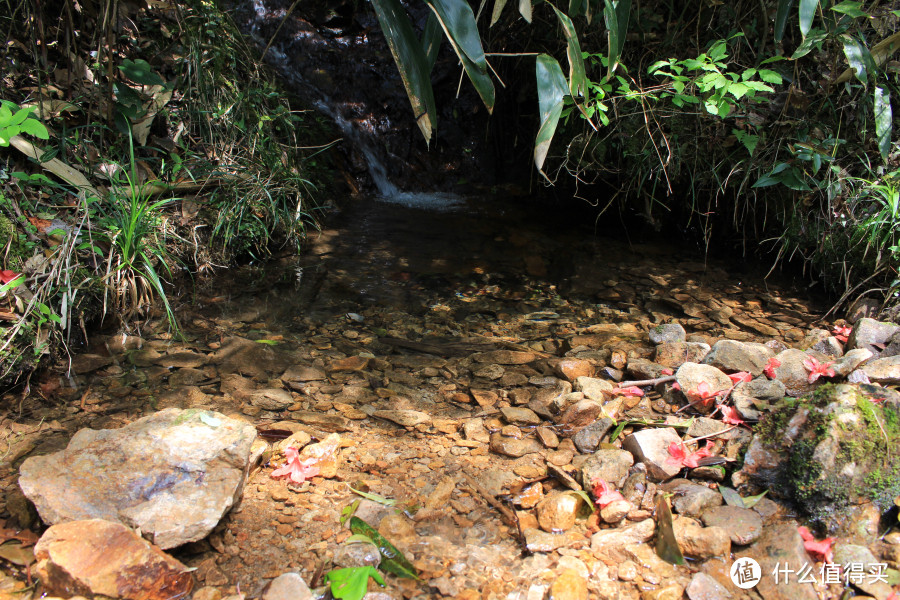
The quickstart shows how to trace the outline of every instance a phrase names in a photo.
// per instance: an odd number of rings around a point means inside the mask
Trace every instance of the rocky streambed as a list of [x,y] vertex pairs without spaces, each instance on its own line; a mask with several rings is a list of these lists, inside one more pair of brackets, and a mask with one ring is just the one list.
[[379,545],[360,541],[358,519],[369,524],[407,558],[417,578],[386,574],[384,589],[370,580],[368,598],[691,598],[889,598],[897,584],[900,543],[895,499],[900,493],[896,452],[900,410],[900,328],[857,311],[838,322],[819,322],[815,307],[790,289],[734,279],[727,264],[691,262],[665,246],[632,246],[516,222],[392,207],[370,210],[316,236],[307,255],[272,269],[235,269],[199,291],[194,305],[181,311],[182,335],[178,340],[159,323],[137,335],[98,335],[91,349],[32,383],[32,394],[5,403],[0,597],[99,595],[128,598],[303,598],[318,593],[331,569],[384,563]]

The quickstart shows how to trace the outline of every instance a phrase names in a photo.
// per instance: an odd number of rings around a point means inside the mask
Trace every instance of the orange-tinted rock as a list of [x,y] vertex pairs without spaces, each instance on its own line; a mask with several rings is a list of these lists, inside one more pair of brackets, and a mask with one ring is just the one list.
[[594,367],[588,360],[572,359],[563,359],[555,367],[555,371],[563,378],[573,383],[578,377],[592,377],[594,373]]
[[60,523],[47,530],[35,547],[36,573],[49,593],[65,597],[80,595],[89,597],[100,595],[116,598],[140,600],[171,600],[187,596],[193,587],[192,577],[186,566],[136,534],[133,530],[119,523],[95,519]]
[[351,356],[346,358],[334,361],[329,365],[328,370],[334,372],[340,371],[351,372],[356,372],[365,370],[368,366],[371,358],[360,356]]
[[472,389],[470,392],[473,397],[480,407],[485,408],[492,408],[499,400],[499,395],[493,391]]

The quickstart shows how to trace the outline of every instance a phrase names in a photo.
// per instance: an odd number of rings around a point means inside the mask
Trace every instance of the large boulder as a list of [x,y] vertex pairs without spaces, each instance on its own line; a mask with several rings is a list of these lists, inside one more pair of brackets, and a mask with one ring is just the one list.
[[51,525],[68,521],[95,519],[115,521],[140,530],[159,547],[170,548],[204,538],[240,497],[247,474],[251,446],[257,435],[253,425],[210,411],[193,409],[183,410],[171,408],[143,418],[117,430],[82,429],[75,434],[66,449],[53,454],[28,458],[21,466],[19,483],[24,493],[35,505],[43,521]]

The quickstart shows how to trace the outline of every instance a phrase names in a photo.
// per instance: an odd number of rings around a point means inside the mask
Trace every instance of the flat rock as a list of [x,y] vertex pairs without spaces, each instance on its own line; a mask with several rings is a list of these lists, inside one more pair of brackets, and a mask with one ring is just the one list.
[[870,350],[863,348],[858,348],[851,350],[835,361],[832,366],[837,376],[842,377],[846,377],[864,363],[874,356]]
[[626,371],[636,379],[642,380],[645,379],[654,379],[663,376],[663,372],[667,367],[649,360],[640,358],[636,358],[628,361]]
[[723,528],[729,533],[732,543],[740,545],[749,545],[758,539],[762,532],[762,519],[758,513],[750,509],[733,506],[715,506],[703,512],[701,519],[704,524],[709,527],[715,526]]
[[719,506],[724,502],[720,493],[705,486],[697,484],[685,479],[676,479],[666,483],[662,487],[665,491],[675,494],[672,501],[673,507],[678,514],[693,518],[697,518],[710,508]]
[[249,399],[251,405],[256,406],[264,410],[277,411],[283,410],[294,404],[294,399],[290,392],[283,389],[271,388],[251,392]]
[[714,344],[708,355],[704,358],[703,362],[724,371],[731,372],[747,371],[755,377],[761,375],[769,359],[775,353],[763,344],[730,340],[720,340]]
[[311,600],[314,596],[301,574],[291,572],[280,575],[272,580],[262,595],[262,600]]
[[574,390],[582,392],[585,398],[599,402],[606,401],[607,395],[603,392],[611,392],[615,386],[609,381],[602,379],[590,377],[577,377],[574,383]]
[[710,345],[700,342],[666,342],[656,346],[655,363],[672,369],[676,369],[686,362],[692,362],[699,363],[710,353]]
[[594,373],[595,369],[594,365],[588,360],[576,359],[571,359],[567,358],[559,361],[554,367],[554,371],[562,378],[570,382],[574,382],[581,377],[592,377]]
[[168,368],[197,368],[206,364],[207,360],[206,355],[200,353],[188,351],[162,355],[158,359],[154,361],[156,365]]
[[223,340],[221,347],[208,357],[210,363],[216,365],[221,376],[234,373],[260,380],[268,378],[269,368],[279,373],[284,369],[283,362],[275,352],[272,347],[249,339],[233,336]]
[[761,416],[760,405],[764,406],[769,403],[782,399],[786,393],[786,388],[780,380],[771,380],[763,376],[750,381],[737,384],[732,392],[731,397],[735,407],[742,418],[748,420],[758,420]]
[[866,375],[871,382],[875,382],[883,384],[895,384],[900,383],[900,355],[872,360],[863,365],[861,369]]
[[656,524],[652,517],[625,527],[600,530],[591,536],[591,551],[596,557],[602,559],[614,555],[617,550],[622,551],[627,545],[645,543],[653,537],[656,529]]
[[847,342],[847,349],[864,348],[876,355],[881,351],[880,347],[888,344],[893,335],[900,331],[900,327],[892,323],[878,321],[870,318],[861,318],[854,326]]
[[783,578],[776,584],[772,574],[776,567],[786,565],[796,569],[805,564],[809,564],[811,560],[804,547],[804,543],[798,532],[797,522],[785,522],[767,526],[758,540],[745,552],[741,552],[738,557],[751,557],[759,563],[763,575],[755,589],[766,600],[814,600],[818,598],[813,585],[798,582],[798,577],[789,577],[786,582]]
[[527,549],[532,552],[551,552],[558,549],[583,540],[583,535],[575,531],[570,531],[562,533],[551,533],[535,528],[527,528],[523,532]]
[[284,372],[281,377],[282,382],[292,387],[299,386],[311,381],[323,381],[327,379],[325,372],[319,369],[310,366],[300,365],[293,365]]
[[191,591],[193,584],[192,576],[187,567],[138,535],[131,529],[119,523],[100,519],[70,521],[54,525],[47,530],[35,546],[34,552],[37,563],[34,568],[45,591],[62,597],[79,596],[91,597],[102,596],[132,600],[167,600],[184,597]]
[[573,569],[566,569],[554,580],[550,587],[550,598],[557,600],[588,600],[589,596],[588,591],[588,583],[587,578]]
[[733,596],[727,589],[714,578],[706,573],[699,572],[694,575],[685,591],[690,600],[730,600]]
[[369,365],[371,359],[369,357],[361,356],[351,356],[346,358],[336,360],[330,363],[326,369],[330,372],[357,372],[364,371]]
[[530,426],[539,425],[542,419],[530,409],[522,407],[503,407],[500,412],[506,422],[516,425]]
[[573,428],[584,427],[594,422],[602,412],[602,405],[598,402],[593,400],[583,399],[568,407],[558,419],[558,423],[571,426]]
[[665,343],[676,343],[685,341],[686,337],[686,331],[682,325],[675,323],[668,323],[655,326],[649,330],[649,338],[651,343],[659,345]]
[[471,356],[476,362],[483,363],[493,363],[503,365],[520,365],[530,363],[537,359],[537,355],[533,353],[529,352],[509,350],[498,350],[478,353]]
[[649,428],[632,433],[623,440],[623,448],[632,453],[637,461],[644,463],[647,468],[648,476],[652,479],[658,481],[665,481],[675,476],[681,471],[682,467],[678,462],[671,460],[671,456],[667,450],[672,442],[680,444],[682,440],[674,428]]
[[327,414],[311,411],[292,411],[290,414],[292,419],[300,423],[331,432],[342,432],[350,430],[350,421],[346,418],[339,415]]
[[582,481],[585,488],[589,488],[594,480],[601,479],[617,487],[622,485],[634,463],[634,456],[629,451],[611,448],[598,450],[587,458],[581,468]]
[[892,593],[891,587],[885,582],[876,580],[870,575],[878,569],[877,564],[884,564],[877,559],[869,549],[863,546],[839,542],[834,545],[834,554],[833,563],[841,565],[860,565],[865,576],[854,580],[853,585],[878,600],[886,600]]
[[782,364],[774,369],[776,379],[780,380],[785,386],[787,394],[794,397],[802,395],[810,391],[820,383],[821,379],[814,383],[808,383],[809,370],[802,364],[811,357],[806,353],[795,349],[789,349],[779,353],[775,358]]
[[73,358],[71,367],[74,374],[86,374],[100,369],[113,364],[113,357],[109,356],[104,356],[96,354],[78,354]]
[[49,524],[96,518],[117,521],[140,530],[162,548],[171,548],[205,537],[240,497],[248,470],[250,450],[257,433],[254,426],[209,410],[183,410],[171,408],[161,411],[115,430],[82,429],[75,434],[65,450],[53,454],[27,458],[21,466],[19,483],[24,493],[35,505],[43,521]]
[[431,423],[431,417],[426,413],[414,410],[400,409],[402,410],[376,410],[371,414],[376,417],[388,420],[404,427],[413,427],[417,425]]
[[529,454],[542,452],[543,447],[537,439],[531,438],[518,439],[518,438],[504,436],[499,432],[494,432],[490,438],[490,449],[494,452],[508,457],[517,458]]

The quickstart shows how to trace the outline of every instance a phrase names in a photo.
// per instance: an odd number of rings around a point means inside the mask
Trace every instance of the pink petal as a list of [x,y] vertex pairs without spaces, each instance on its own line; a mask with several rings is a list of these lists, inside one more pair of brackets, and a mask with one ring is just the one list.
[[664,375],[669,376],[674,375],[674,371],[670,368],[666,368],[662,369],[661,374]]
[[730,376],[729,377],[735,385],[741,382],[748,382],[752,380],[752,375],[748,372],[743,371],[727,375]]
[[631,386],[623,388],[614,388],[612,391],[613,395],[643,396],[644,394],[643,390],[635,386]]
[[745,424],[745,421],[741,419],[739,414],[737,410],[733,407],[721,405],[721,409],[723,416],[723,422],[727,424],[736,425],[740,425]]

